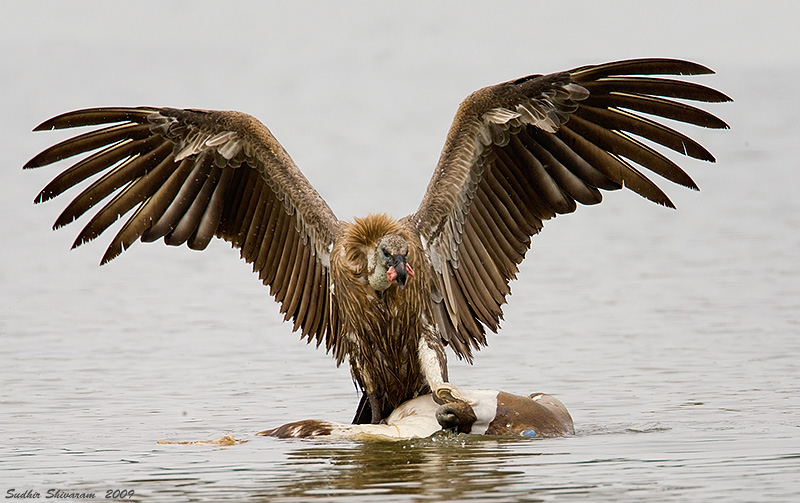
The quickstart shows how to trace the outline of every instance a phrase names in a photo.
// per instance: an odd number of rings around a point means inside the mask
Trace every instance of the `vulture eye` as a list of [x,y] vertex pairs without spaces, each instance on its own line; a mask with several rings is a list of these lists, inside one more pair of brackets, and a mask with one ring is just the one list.
[[380,250],[384,258],[388,258],[389,257],[389,253],[385,250],[387,249],[380,248],[382,249]]

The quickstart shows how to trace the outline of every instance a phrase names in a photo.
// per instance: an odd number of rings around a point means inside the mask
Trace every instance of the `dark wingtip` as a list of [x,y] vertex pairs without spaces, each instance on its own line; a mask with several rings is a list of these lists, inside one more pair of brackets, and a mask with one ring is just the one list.
[[52,122],[58,117],[54,117],[44,121],[32,129],[32,132],[47,131],[55,129]]
[[76,127],[131,121],[143,123],[148,115],[158,110],[156,108],[148,107],[96,107],[70,111],[51,118],[43,122],[34,128],[33,131],[45,131],[57,129],[64,129]]
[[99,236],[99,234],[92,232],[91,225],[91,221],[81,232],[76,238],[71,247],[72,250],[82,245],[91,241]]
[[701,64],[690,61],[685,60],[681,60],[673,59],[675,60],[665,59],[665,62],[673,61],[677,65],[679,65],[685,69],[680,72],[681,75],[708,75],[715,74],[715,71]]
[[46,195],[44,190],[41,191],[41,192],[37,194],[33,201],[34,204],[39,204],[48,200],[51,198]]
[[676,207],[669,197],[659,188],[653,184],[652,186],[656,190],[650,191],[639,190],[629,185],[624,185],[624,187],[657,204],[672,209],[676,209]]
[[50,118],[41,123],[32,130],[33,132],[46,131],[50,131],[70,127],[70,126],[64,124],[65,120],[79,112],[83,111],[70,111]]
[[22,168],[24,170],[35,168],[40,166],[36,164],[36,156],[25,163]]
[[109,262],[118,257],[124,250],[121,245],[113,246],[117,243],[112,243],[108,248],[102,258],[99,264],[100,266],[104,265]]
[[48,149],[42,152],[41,152],[29,160],[23,165],[22,169],[24,170],[42,167],[52,163],[54,160],[47,160],[45,156],[48,154],[50,149]]
[[612,76],[631,75],[701,75],[715,74],[715,72],[706,66],[690,61],[671,58],[637,58],[610,62],[602,64],[579,67],[569,71],[573,78],[577,79],[579,83],[583,81],[595,80],[599,78]]

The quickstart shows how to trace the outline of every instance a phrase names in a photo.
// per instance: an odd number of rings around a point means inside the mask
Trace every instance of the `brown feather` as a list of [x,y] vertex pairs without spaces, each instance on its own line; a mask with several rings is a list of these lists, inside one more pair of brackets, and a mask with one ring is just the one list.
[[110,108],[92,108],[68,112],[52,118],[42,123],[33,130],[38,131],[54,130],[114,123],[118,122],[147,123],[147,117],[153,113],[157,112],[157,109],[140,107],[114,107]]
[[194,234],[190,238],[187,243],[190,249],[201,250],[205,249],[213,237],[218,227],[222,217],[226,195],[233,177],[233,170],[222,170],[207,207]]
[[495,226],[497,233],[507,237],[509,242],[520,255],[524,255],[527,250],[527,236],[521,233],[513,223],[512,219],[505,208],[501,207],[499,203],[491,198],[497,193],[492,191],[494,187],[488,186],[486,189],[482,188],[476,192],[476,197],[480,198],[484,208],[486,208],[489,219]]
[[78,195],[73,200],[65,209],[55,222],[54,228],[59,228],[73,221],[121,187],[142,176],[152,169],[168,154],[167,149],[157,148],[147,153],[131,157],[127,159],[107,172]]
[[274,282],[280,267],[280,261],[282,254],[283,247],[288,237],[290,230],[289,222],[289,217],[284,211],[277,211],[276,214],[278,231],[275,235],[271,236],[270,248],[263,271],[267,273],[263,278],[264,283],[272,285]]
[[491,215],[491,212],[486,209],[484,202],[486,196],[482,192],[482,187],[476,194],[470,207],[469,221],[473,222],[474,227],[483,233],[485,240],[496,244],[503,250],[503,254],[507,257],[515,264],[519,263],[524,255],[526,248],[513,239],[510,234],[501,232]]
[[293,266],[291,273],[287,279],[287,296],[286,301],[282,307],[286,312],[286,321],[297,314],[297,308],[299,300],[299,295],[302,291],[302,286],[298,286],[305,278],[305,274],[307,273],[308,247],[298,240]]
[[194,235],[200,223],[200,221],[208,208],[211,197],[221,174],[221,169],[213,164],[213,158],[210,155],[205,162],[208,165],[207,172],[198,192],[184,214],[180,219],[175,227],[165,238],[165,244],[176,246],[186,243],[192,235]]
[[562,141],[593,165],[604,175],[621,186],[627,187],[643,197],[662,205],[673,208],[673,204],[662,190],[650,180],[629,164],[576,132],[570,127],[565,126],[560,129],[558,134]]
[[541,162],[522,143],[518,137],[513,136],[509,145],[526,168],[524,171],[537,189],[536,190],[549,207],[556,213],[560,214],[573,212],[576,208],[575,201],[567,195],[564,191],[547,172]]
[[[327,283],[321,282],[322,268],[318,263],[314,262],[310,265],[313,267],[313,278],[306,283],[306,292],[302,295],[301,312],[305,311],[304,319],[302,335],[308,338],[309,342],[312,340],[312,336],[316,336],[317,348],[323,340],[318,336],[319,324],[324,311],[325,299],[327,296],[327,290],[323,290],[322,285]],[[307,303],[307,309],[303,304]]]
[[[302,329],[303,324],[306,320],[307,310],[310,301],[311,293],[311,286],[315,273],[314,268],[315,264],[311,260],[309,246],[303,245],[304,254],[301,271],[296,275],[297,283],[294,287],[295,293],[292,300],[293,306],[291,309],[295,314],[295,324],[293,330]],[[306,337],[306,333],[301,330],[301,335]]]
[[261,217],[263,213],[265,200],[269,195],[269,188],[255,178],[254,183],[242,221],[247,223],[246,227],[240,230],[240,234],[242,239],[241,250],[242,257],[249,262],[253,260],[257,247],[261,244],[258,238],[261,227]]
[[585,105],[595,108],[604,109],[608,108],[623,109],[644,113],[709,128],[720,129],[727,129],[728,125],[717,117],[701,109],[682,103],[651,96],[642,96],[631,94],[620,94],[616,93],[612,95],[598,95],[586,100]]
[[540,145],[549,152],[568,169],[572,173],[591,187],[607,190],[618,190],[622,188],[621,184],[612,180],[605,175],[596,167],[565,143],[558,134],[554,135],[540,131],[529,130],[520,134],[530,136],[531,141]]
[[139,124],[129,123],[98,129],[63,141],[45,150],[33,158],[24,165],[22,169],[26,169],[44,166],[64,159],[123,141],[136,141],[144,139],[150,136],[149,126]]
[[138,239],[145,241],[144,234],[159,217],[169,206],[192,168],[192,163],[188,160],[181,162],[167,180],[152,196],[145,200],[137,211],[126,222],[110,244],[101,262],[103,264],[113,259],[129,247]]
[[[665,146],[685,155],[713,162],[713,157],[706,149],[687,137],[669,128],[664,127],[640,117],[611,110],[601,110],[587,107],[582,110],[583,114],[580,118],[576,117],[571,125],[575,130],[575,122],[581,122],[586,118],[585,124],[598,131],[603,132],[611,130],[616,133],[627,131]],[[612,138],[613,145],[608,145],[607,150],[623,155],[657,173],[673,182],[695,190],[698,188],[692,179],[676,164],[662,154],[639,142],[633,142],[626,134]],[[602,127],[595,125],[602,123]]]
[[274,240],[274,234],[276,230],[278,213],[284,211],[280,207],[279,201],[275,198],[269,198],[265,203],[263,211],[261,231],[259,238],[259,242],[257,256],[254,252],[253,270],[259,272],[259,276],[262,281],[265,279],[267,273],[266,266],[267,259]]
[[487,288],[483,288],[483,278],[480,278],[481,268],[477,266],[470,252],[466,247],[460,255],[460,261],[459,266],[455,271],[455,276],[460,288],[464,293],[470,307],[476,312],[483,324],[487,324],[493,319],[488,307],[492,300],[487,295]]
[[496,158],[492,164],[502,173],[501,182],[504,176],[512,179],[508,182],[514,186],[508,187],[509,194],[514,200],[514,206],[523,215],[525,222],[530,226],[524,231],[531,234],[535,233],[541,226],[542,219],[546,219],[549,212],[542,209],[547,207],[532,183],[532,177],[526,176],[524,160],[522,162],[512,148],[507,147],[496,149]]
[[241,249],[243,238],[243,229],[248,223],[244,218],[251,197],[258,197],[261,185],[255,186],[259,175],[254,169],[244,169],[233,169],[233,179],[230,196],[226,197],[218,235],[230,242],[233,246]]
[[[519,138],[537,159],[540,159],[542,164],[559,187],[570,197],[581,204],[588,205],[596,204],[602,201],[602,193],[595,187],[587,183],[571,171],[554,156],[550,151],[546,149],[539,143],[535,141],[525,132],[521,132],[518,136]],[[541,229],[541,220],[537,228]]]
[[288,284],[288,276],[294,263],[296,249],[298,244],[297,240],[290,237],[277,244],[280,251],[280,256],[274,280],[271,286],[271,294],[280,302],[284,302],[286,291]]
[[[178,192],[175,198],[163,214],[143,236],[143,240],[150,241],[163,237],[166,244],[174,246],[183,245],[187,236],[180,233],[172,234],[182,220],[200,192],[213,166],[212,158],[206,155],[197,159],[191,171]],[[187,225],[189,233],[194,230],[190,221]]]
[[[482,218],[480,209],[473,208],[467,223],[467,232],[475,235],[477,239],[487,247],[489,254],[497,260],[496,265],[503,277],[509,277],[516,274],[516,264],[521,259],[504,238],[496,239],[487,234],[487,229]],[[473,200],[473,205],[480,205],[480,200]]]
[[35,198],[35,203],[41,203],[59,195],[69,189],[122,160],[133,156],[147,149],[147,145],[142,144],[153,143],[151,138],[139,140],[127,140],[95,153],[79,162],[61,173],[48,184]]
[[[79,234],[72,247],[76,247],[97,237],[119,218],[126,214],[135,206],[153,195],[164,184],[171,173],[173,159],[168,155],[159,165],[146,173],[139,179],[131,183],[110,202],[94,215],[89,222]],[[139,238],[140,234],[135,236],[131,242]]]
[[[607,77],[596,80],[580,80],[581,85],[589,91],[591,97],[613,94],[623,100],[629,99],[625,95],[637,96],[646,95],[707,102],[727,102],[731,100],[728,96],[714,89],[692,82],[650,77]],[[705,127],[716,127],[711,124],[719,124],[720,119],[705,111],[696,108],[698,113],[710,120],[702,123],[692,121],[692,123]],[[663,100],[663,104],[676,104],[668,100]]]

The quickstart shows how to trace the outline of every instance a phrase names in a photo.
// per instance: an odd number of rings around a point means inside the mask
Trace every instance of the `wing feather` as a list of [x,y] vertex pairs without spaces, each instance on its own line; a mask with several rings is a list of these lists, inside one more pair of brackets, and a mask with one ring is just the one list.
[[129,184],[124,190],[119,192],[112,201],[96,213],[77,237],[73,247],[76,247],[97,237],[121,217],[143,201],[152,196],[166,181],[172,172],[173,162],[171,156],[167,156],[155,168],[141,176],[137,184]]
[[[496,159],[494,163],[498,170],[508,174],[513,177],[515,186],[522,192],[519,204],[526,216],[526,221],[530,226],[530,233],[541,227],[541,220],[548,217],[545,215],[550,212],[542,210],[546,207],[541,197],[529,178],[519,168],[520,165],[517,157],[511,149],[497,149],[496,154]],[[524,254],[524,252],[527,248],[523,245],[519,251]]]
[[301,309],[303,296],[308,294],[307,286],[311,279],[308,272],[310,258],[309,254],[311,249],[307,246],[301,247],[301,254],[292,276],[290,286],[290,303],[286,313],[297,313],[294,323],[293,330],[297,331],[300,327],[299,320],[305,319],[305,310]]
[[[172,167],[170,161],[170,169],[175,169],[170,175],[166,181],[155,193],[152,197],[148,197],[134,214],[124,225],[112,241],[102,259],[100,264],[104,264],[115,258],[128,248],[137,240],[143,238],[144,234],[150,229],[154,221],[160,217],[174,199],[192,168],[192,162],[185,160],[180,163],[176,169]],[[130,191],[134,191],[139,185],[133,185]]]
[[597,108],[605,108],[624,109],[646,113],[660,117],[671,119],[704,127],[718,129],[723,129],[727,127],[726,123],[717,117],[699,108],[679,102],[665,99],[655,96],[643,96],[616,92],[605,94],[594,94],[585,105]]
[[497,211],[498,202],[496,206],[492,197],[487,194],[488,190],[479,190],[476,194],[481,203],[482,207],[486,209],[486,221],[492,230],[495,236],[502,236],[515,250],[519,254],[523,255],[527,249],[524,237],[513,232],[508,227],[506,221],[503,217],[502,213]]
[[303,246],[302,242],[296,241],[294,248],[293,258],[291,269],[287,267],[289,274],[284,280],[285,286],[285,299],[281,308],[285,313],[285,320],[291,319],[292,315],[297,313],[297,308],[299,304],[297,296],[302,292],[302,281],[306,279],[300,275],[305,273],[304,267],[308,258],[307,254],[308,250],[308,246]]
[[598,168],[594,166],[575,151],[558,135],[549,134],[543,131],[531,130],[519,133],[522,135],[527,135],[536,143],[540,145],[549,152],[577,177],[586,183],[588,186],[606,190],[617,190],[621,188],[620,184],[612,180],[602,173]]
[[158,164],[158,156],[160,152],[156,150],[145,155],[136,154],[115,166],[83,191],[68,205],[55,222],[54,229],[62,227],[75,220],[119,188],[134,179],[138,178]]
[[693,189],[697,189],[696,185],[690,177],[674,163],[663,155],[644,145],[634,141],[618,129],[609,129],[581,117],[575,115],[568,126],[570,129],[606,152],[627,158],[643,166],[671,181]]
[[30,160],[24,167],[28,168],[41,167],[82,153],[119,142],[143,140],[151,136],[148,125],[133,123],[127,123],[112,126],[89,132],[63,141],[45,150]]
[[76,238],[74,247],[96,238],[122,216],[127,218],[107,249],[101,264],[113,259],[136,241],[152,241],[162,238],[169,246],[186,244],[192,249],[204,249],[215,236],[232,242],[281,304],[281,311],[304,336],[335,349],[338,335],[332,332],[334,313],[329,304],[329,251],[339,231],[338,220],[265,126],[250,116],[241,113],[142,107],[134,108],[98,108],[69,112],[42,123],[36,130],[96,126],[94,130],[73,137],[48,148],[30,160],[24,168],[41,167],[84,153],[84,157],[58,175],[37,195],[35,202],[43,202],[100,175],[69,203],[56,222],[55,227],[66,225],[95,207],[99,208]]
[[190,164],[191,169],[183,180],[176,195],[164,212],[142,236],[142,242],[152,242],[165,237],[165,243],[176,246],[184,242],[171,239],[171,233],[176,227],[198,194],[211,167],[207,156],[203,156]]
[[[317,273],[313,267],[312,258],[309,247],[304,247],[305,255],[301,270],[297,276],[298,283],[296,287],[297,293],[295,296],[296,308],[298,315],[295,324],[295,330],[300,329],[299,320],[306,320],[308,315],[308,309],[311,304],[313,294],[314,286],[313,280]],[[312,320],[309,316],[307,321],[310,325]],[[289,312],[293,312],[292,308]]]
[[164,237],[164,243],[173,246],[179,246],[185,243],[196,229],[203,212],[210,198],[211,183],[216,183],[212,175],[215,170],[213,157],[209,155],[201,155],[196,162],[194,169],[178,194],[176,199],[167,211],[172,219],[165,224],[169,230]]
[[[76,185],[95,175],[109,166],[114,165],[124,159],[128,159],[142,152],[142,144],[148,142],[147,138],[138,140],[127,139],[92,155],[77,163],[52,180],[36,197],[35,203],[39,203],[53,198]],[[35,167],[29,163],[24,168]]]
[[666,195],[657,185],[635,168],[616,155],[610,152],[573,130],[572,124],[562,126],[558,133],[559,137],[573,150],[607,177],[620,186],[628,188],[645,198],[664,206],[674,208],[673,204]]
[[196,250],[202,250],[207,247],[220,223],[224,209],[226,194],[230,186],[234,171],[229,169],[220,169],[219,179],[215,186],[206,209],[200,221],[198,228],[187,243],[190,248]]
[[244,238],[241,250],[245,256],[252,256],[256,254],[259,247],[263,241],[263,233],[266,229],[263,223],[264,212],[266,200],[269,196],[269,188],[261,184],[256,183],[252,194],[249,200],[249,204],[244,219],[247,224],[244,234]]
[[[253,263],[253,269],[260,271],[265,271],[267,258],[270,250],[269,241],[263,238],[264,236],[273,234],[276,229],[276,220],[278,211],[282,210],[277,206],[281,203],[274,198],[268,198],[263,209],[264,212],[261,238],[257,256]],[[265,279],[261,277],[262,281]]]
[[[540,162],[543,166],[547,166],[548,172],[553,179],[557,186],[561,188],[566,194],[577,202],[587,205],[596,204],[602,201],[602,194],[596,187],[586,182],[574,173],[575,169],[568,168],[558,160],[554,154],[542,146],[542,144],[534,140],[526,132],[520,132],[518,138],[524,145]],[[541,219],[538,222],[538,228],[541,229]],[[527,179],[523,176],[522,178],[527,184]]]
[[519,137],[515,135],[510,142],[510,147],[514,152],[520,166],[524,166],[523,170],[527,173],[538,193],[546,205],[556,213],[569,213],[576,210],[576,206],[575,201],[566,194],[566,193],[547,172],[541,161],[521,142]]
[[471,226],[479,240],[485,243],[489,243],[492,248],[491,256],[496,257],[496,264],[504,276],[509,277],[515,275],[517,271],[517,264],[522,258],[522,254],[513,248],[505,236],[500,233],[494,233],[492,225],[485,215],[485,211],[481,202],[478,198],[473,201]]
[[294,239],[286,239],[282,244],[280,256],[277,266],[275,279],[271,288],[273,296],[280,302],[284,302],[288,285],[287,280],[295,261],[293,259],[297,249],[298,240]]
[[484,193],[490,196],[488,200],[491,202],[496,213],[500,218],[506,229],[516,239],[523,242],[527,239],[528,233],[528,225],[522,214],[514,204],[512,197],[509,195],[507,181],[492,170],[485,175],[485,179],[490,190]]
[[[321,283],[320,276],[322,269],[313,266],[313,276],[306,284],[304,292],[301,298],[300,314],[299,318],[308,321],[302,325],[302,335],[306,336],[310,333],[316,333],[316,327],[324,309],[320,304],[320,302],[324,303],[324,298],[321,298],[322,290],[319,286]],[[318,346],[320,341],[318,340]]]
[[[648,96],[656,96],[706,102],[724,102],[729,101],[729,97],[714,89],[692,82],[661,78],[634,76],[627,77],[606,77],[593,80],[582,79],[581,85],[588,90],[591,96],[600,96],[609,94],[613,92],[616,96],[627,95],[634,96],[647,100]],[[702,115],[711,119],[711,123],[719,123],[720,119],[702,110],[697,109]],[[662,103],[671,107],[677,103],[664,99]],[[627,99],[623,96],[623,100]]]
[[471,350],[485,344],[485,327],[495,332],[502,317],[501,307],[510,291],[509,285],[530,245],[530,237],[541,230],[543,221],[575,210],[578,203],[588,205],[602,202],[602,191],[625,187],[663,206],[674,206],[666,195],[637,165],[672,182],[695,189],[696,185],[684,170],[645,140],[687,156],[714,162],[714,158],[704,147],[684,134],[657,121],[668,119],[710,128],[728,127],[723,121],[706,111],[675,99],[708,102],[730,101],[724,94],[699,84],[650,75],[693,75],[713,73],[703,65],[672,59],[639,59],[588,66],[548,75],[533,75],[476,91],[460,105],[437,167],[418,210],[412,217],[438,278],[441,294],[434,292],[432,301],[444,305],[436,311],[440,331],[460,357],[471,359]]
[[[581,111],[582,117],[596,124],[601,124],[606,128],[621,131],[625,131],[667,147],[678,153],[702,160],[713,161],[714,159],[710,152],[697,142],[679,132],[658,123],[632,113],[617,109],[601,109],[590,106],[584,106]],[[673,165],[668,171],[677,171],[674,175],[675,179],[667,178],[675,183],[689,187],[693,185],[687,174],[674,163],[662,155],[664,159]]]
[[288,216],[283,211],[276,211],[276,227],[278,231],[276,235],[275,244],[270,246],[270,250],[267,257],[265,268],[267,275],[263,279],[264,283],[272,285],[275,281],[276,276],[279,270],[282,253],[282,247],[285,243],[289,233]]

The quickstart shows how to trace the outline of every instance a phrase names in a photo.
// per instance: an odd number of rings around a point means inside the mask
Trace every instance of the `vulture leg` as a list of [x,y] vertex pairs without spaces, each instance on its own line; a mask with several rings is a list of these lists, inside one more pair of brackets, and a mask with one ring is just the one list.
[[364,391],[362,395],[354,418],[351,424],[385,424],[384,418],[382,417],[381,410],[381,403],[376,397],[369,395]]
[[366,392],[362,392],[361,398],[354,418],[353,419],[352,424],[368,424],[372,422],[372,411]]
[[376,396],[372,395],[368,395],[368,400],[371,411],[371,424],[380,424],[385,423],[384,419],[381,412],[382,408],[381,403]]

